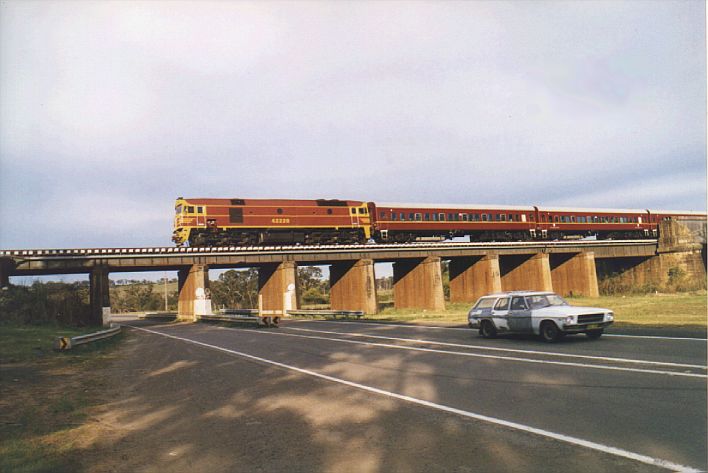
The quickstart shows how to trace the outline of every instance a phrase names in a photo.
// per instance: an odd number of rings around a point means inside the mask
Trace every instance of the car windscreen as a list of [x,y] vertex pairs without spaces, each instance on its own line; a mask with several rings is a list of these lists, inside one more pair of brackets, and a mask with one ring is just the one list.
[[538,309],[547,307],[552,306],[557,306],[568,305],[566,301],[558,295],[552,294],[544,294],[542,295],[532,295],[526,297],[527,303],[531,309]]
[[480,309],[491,308],[494,304],[496,298],[482,298],[484,299],[480,299],[474,307],[474,309]]

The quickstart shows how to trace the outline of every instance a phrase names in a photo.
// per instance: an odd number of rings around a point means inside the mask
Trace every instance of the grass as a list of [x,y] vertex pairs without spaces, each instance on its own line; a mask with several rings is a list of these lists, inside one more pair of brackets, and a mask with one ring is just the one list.
[[[707,324],[708,299],[704,290],[693,293],[610,296],[603,296],[595,298],[576,297],[566,298],[570,304],[576,306],[591,306],[609,308],[615,312],[615,326],[672,327],[682,327],[705,328]],[[472,304],[460,303],[447,303],[445,310],[397,309],[385,307],[378,315],[366,315],[366,319],[422,323],[427,322],[465,324],[467,314]]]
[[88,410],[98,403],[101,383],[96,381],[101,365],[112,358],[114,349],[120,342],[121,336],[81,346],[66,352],[54,352],[51,347],[55,336],[72,336],[92,332],[95,328],[80,329],[59,327],[52,325],[31,326],[2,324],[0,328],[0,366],[2,373],[0,380],[0,438],[4,439],[0,445],[0,471],[27,473],[76,471],[77,453],[74,436],[66,434],[84,423],[88,415]]

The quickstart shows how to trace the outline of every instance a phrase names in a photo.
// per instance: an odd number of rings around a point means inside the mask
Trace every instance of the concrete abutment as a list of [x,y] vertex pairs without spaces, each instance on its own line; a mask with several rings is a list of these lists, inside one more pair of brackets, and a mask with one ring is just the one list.
[[262,316],[277,317],[281,317],[285,315],[287,310],[297,310],[299,306],[298,302],[297,279],[297,264],[291,261],[288,261],[277,264],[268,264],[259,266],[259,276],[258,309]]
[[555,254],[551,254],[549,261],[553,291],[563,296],[574,296],[599,297],[597,273],[594,252],[583,252],[567,254],[561,253]]
[[395,309],[410,308],[433,310],[444,310],[445,306],[441,272],[441,257],[427,257],[420,259],[407,259],[394,262],[393,267],[393,279],[394,305]]
[[107,268],[99,267],[94,267],[89,274],[90,319],[89,323],[92,325],[106,325],[110,320],[110,308],[109,277],[108,279],[109,272]]
[[375,280],[374,261],[369,259],[340,262],[330,265],[330,305],[332,310],[362,311],[366,314],[374,314],[378,312]]
[[553,291],[553,287],[550,268],[549,255],[545,253],[536,253],[538,254],[500,256],[499,262],[501,281],[501,287],[503,291],[519,291],[523,290],[542,291]]
[[501,281],[499,265],[499,257],[495,253],[485,256],[452,258],[449,265],[450,285],[450,302],[466,302],[473,303],[480,297],[487,294],[501,291]]
[[209,290],[208,266],[200,264],[195,264],[188,268],[178,270],[178,319],[186,321],[196,321],[199,315],[211,315],[212,311]]

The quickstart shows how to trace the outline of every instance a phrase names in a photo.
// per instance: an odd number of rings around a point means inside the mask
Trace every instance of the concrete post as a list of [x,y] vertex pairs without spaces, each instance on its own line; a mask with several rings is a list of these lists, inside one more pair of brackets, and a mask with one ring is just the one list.
[[544,291],[553,291],[552,281],[550,272],[549,255],[544,253],[540,253],[533,255],[518,255],[500,256],[500,264],[501,285],[503,291],[525,290]]
[[450,260],[449,270],[450,276],[450,302],[474,302],[481,296],[492,293],[501,291],[501,282],[498,255],[492,254],[487,256],[467,257],[454,258]]
[[110,300],[108,272],[108,268],[96,267],[91,270],[89,277],[90,287],[90,318],[89,323],[92,325],[106,325],[110,324]]
[[293,262],[287,261],[279,264],[269,264],[259,267],[259,310],[263,316],[274,317],[286,316],[286,310],[294,310],[298,309],[297,275],[297,265]]
[[366,314],[376,314],[378,310],[377,304],[374,265],[373,260],[360,260],[335,263],[330,266],[330,304],[332,310],[347,310],[362,311]]
[[178,312],[177,319],[185,321],[197,321],[199,315],[211,315],[212,313],[210,296],[209,292],[208,265],[197,264],[187,268],[178,270]]
[[9,287],[9,277],[11,264],[11,260],[9,263],[3,260],[0,260],[0,289]]
[[409,259],[397,261],[393,264],[394,308],[411,308],[437,310],[445,310],[445,304],[441,273],[441,257],[429,257],[422,259]]
[[589,297],[598,297],[599,295],[596,266],[594,252],[584,252],[573,254],[552,254],[550,257],[550,265],[552,284],[554,291],[563,296],[578,295]]

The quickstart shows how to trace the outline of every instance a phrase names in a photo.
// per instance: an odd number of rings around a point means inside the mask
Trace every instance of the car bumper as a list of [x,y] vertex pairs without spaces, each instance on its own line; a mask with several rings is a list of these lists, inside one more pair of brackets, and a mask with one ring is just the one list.
[[606,321],[602,322],[598,322],[589,324],[563,325],[563,331],[566,333],[580,333],[585,332],[591,330],[596,330],[603,329],[607,327],[613,323],[613,321]]

